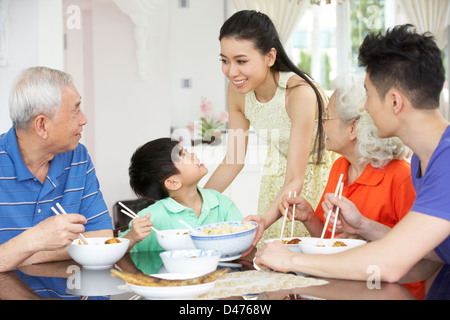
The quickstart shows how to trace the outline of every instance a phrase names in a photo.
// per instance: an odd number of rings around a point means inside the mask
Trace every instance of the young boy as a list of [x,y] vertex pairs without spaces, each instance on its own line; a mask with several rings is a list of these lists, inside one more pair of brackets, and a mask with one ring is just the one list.
[[159,230],[176,229],[185,229],[184,225],[178,221],[182,219],[194,228],[203,225],[217,222],[230,221],[240,221],[244,218],[234,203],[229,198],[214,190],[200,188],[197,183],[209,172],[194,153],[190,153],[181,147],[179,143],[168,138],[161,138],[147,143],[136,150],[131,159],[131,163],[129,168],[130,184],[133,190],[138,196],[157,201],[157,202],[138,213],[140,217],[133,220],[129,231],[124,237],[130,239],[130,249],[133,245],[132,251],[157,251],[162,249],[157,241],[155,233],[149,231],[152,224]]

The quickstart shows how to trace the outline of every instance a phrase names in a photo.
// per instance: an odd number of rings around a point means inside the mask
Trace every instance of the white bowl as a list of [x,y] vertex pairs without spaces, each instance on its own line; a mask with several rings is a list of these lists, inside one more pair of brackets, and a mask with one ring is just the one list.
[[[303,253],[308,254],[330,254],[342,252],[365,244],[368,242],[360,239],[342,239],[338,238],[332,239],[323,239],[323,246],[318,246],[320,242],[320,238],[316,238],[310,237],[312,238],[305,238],[301,241],[300,246]],[[333,245],[336,241],[340,241],[347,245],[345,246],[337,247],[333,247]]]
[[196,249],[196,248],[192,241],[187,229],[171,229],[167,230],[159,230],[163,235],[156,233],[157,240],[159,244],[163,249],[167,251],[176,250],[181,250]]
[[171,273],[202,274],[206,274],[215,271],[219,262],[220,254],[218,250],[210,250],[195,249],[191,250],[182,250],[166,251],[159,254],[167,271]]
[[[286,244],[288,243],[284,244],[293,252],[300,253],[302,252],[301,249],[300,243],[296,244]],[[283,241],[289,241],[293,239],[300,239],[300,242],[303,241],[304,237],[290,237],[288,238],[282,238]],[[279,238],[275,238],[273,239],[269,239],[264,241],[265,244],[275,241],[280,240]]]
[[245,227],[243,221],[230,221],[226,222],[222,222],[210,224],[195,228],[196,234],[189,233],[194,244],[198,249],[211,250],[218,250],[221,255],[220,261],[230,261],[239,258],[251,245],[255,237],[257,228],[257,223],[252,221],[245,224],[250,226],[252,228],[242,231],[233,231],[232,233],[224,234],[219,234],[199,235],[199,232],[202,232],[216,228],[220,228],[228,224],[233,229]]
[[87,238],[88,245],[83,245],[79,239],[74,240],[67,248],[70,257],[87,269],[93,269],[98,270],[111,268],[114,264],[124,256],[127,251],[129,244],[129,239],[120,238],[120,243],[105,244],[105,240],[112,239],[109,237],[95,237],[93,238]]

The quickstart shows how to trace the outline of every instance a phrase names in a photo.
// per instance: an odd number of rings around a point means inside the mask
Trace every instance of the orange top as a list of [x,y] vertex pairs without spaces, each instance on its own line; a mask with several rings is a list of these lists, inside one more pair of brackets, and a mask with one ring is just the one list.
[[[383,169],[374,168],[369,163],[362,174],[354,182],[349,185],[347,183],[347,175],[350,163],[345,157],[341,157],[335,161],[330,172],[328,182],[318,206],[315,211],[316,214],[322,222],[325,222],[324,211],[321,204],[326,193],[334,193],[341,173],[344,175],[342,181],[344,184],[342,194],[356,205],[361,214],[370,219],[379,222],[392,228],[395,225],[408,213],[412,206],[416,195],[411,178],[410,165],[407,161],[401,160],[393,160]],[[331,232],[327,230],[326,238],[331,238]]]
[[[358,209],[364,216],[388,226],[392,228],[396,224],[410,211],[416,196],[411,177],[410,165],[407,161],[401,160],[393,160],[384,169],[377,169],[368,164],[362,174],[350,185],[347,184],[347,176],[350,163],[345,157],[340,157],[335,162],[330,172],[328,182],[315,213],[323,223],[325,223],[324,212],[321,204],[326,193],[334,193],[341,173],[343,174],[343,188],[342,195],[352,201]],[[425,293],[425,281],[403,285],[418,299],[424,299]],[[332,233],[328,230],[324,238],[330,238]]]

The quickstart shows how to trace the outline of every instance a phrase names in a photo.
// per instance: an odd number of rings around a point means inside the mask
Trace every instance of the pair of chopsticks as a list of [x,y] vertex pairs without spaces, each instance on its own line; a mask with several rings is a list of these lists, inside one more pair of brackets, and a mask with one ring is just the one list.
[[[334,195],[336,198],[339,194],[339,198],[340,200],[342,195],[343,185],[345,183],[342,182],[343,178],[343,174],[341,174],[336,188],[335,191]],[[329,210],[328,214],[321,236],[319,243],[319,245],[322,245],[323,239],[328,226],[331,214],[333,210],[333,208]],[[334,239],[335,231],[336,227],[336,223],[338,219],[339,209],[337,206],[336,210],[336,214],[333,225],[332,234],[331,239]]]
[[[79,237],[83,244],[88,245],[88,243],[86,239],[82,234],[83,233],[79,233]],[[56,203],[56,205],[61,212],[63,214],[67,214],[67,213],[62,206],[58,203]],[[57,215],[59,215],[60,214],[52,205],[51,210]]]
[[[285,227],[286,223],[286,219],[289,207],[290,206],[288,206],[285,211],[280,237],[280,241],[282,240]],[[291,238],[293,237],[294,231],[294,224],[295,218],[294,220],[295,214],[295,204],[294,202],[293,207],[292,221],[291,228]],[[291,197],[292,191],[289,191],[289,199],[291,199]],[[294,199],[296,196],[296,191],[294,191]]]
[[[122,214],[123,213],[132,219],[138,218],[139,216],[125,205],[121,202],[117,202],[126,210],[121,209]],[[161,235],[163,234],[157,229],[153,227],[150,228],[155,231],[157,233]]]

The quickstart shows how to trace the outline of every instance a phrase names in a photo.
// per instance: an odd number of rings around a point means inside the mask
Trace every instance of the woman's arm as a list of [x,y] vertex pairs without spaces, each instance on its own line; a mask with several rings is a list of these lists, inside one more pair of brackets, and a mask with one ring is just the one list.
[[[359,247],[336,254],[328,255],[296,254],[287,249],[280,243],[271,243],[258,252],[255,262],[260,266],[265,266],[278,271],[297,271],[316,276],[355,280],[366,280],[375,274],[379,276],[379,281],[397,282],[408,273],[411,268],[449,236],[450,232],[450,222],[443,219],[416,212],[409,212],[395,227],[382,238]],[[413,232],[419,230],[421,232]]]
[[284,196],[288,195],[289,191],[296,192],[298,196],[302,190],[306,169],[311,150],[311,145],[313,138],[317,105],[317,99],[313,89],[309,86],[304,84],[300,85],[296,83],[296,77],[291,77],[288,83],[288,88],[286,94],[286,110],[291,120],[291,128],[288,149],[287,162],[287,166],[284,185],[283,186],[267,211],[264,213],[263,217],[266,226],[270,226],[274,222],[280,217],[279,206]]
[[229,84],[227,98],[228,102],[229,124],[227,142],[227,150],[226,155],[222,162],[217,168],[204,186],[205,189],[213,189],[222,192],[232,183],[235,178],[244,167],[248,140],[249,121],[245,117],[244,113],[245,99],[244,95],[236,93]]

